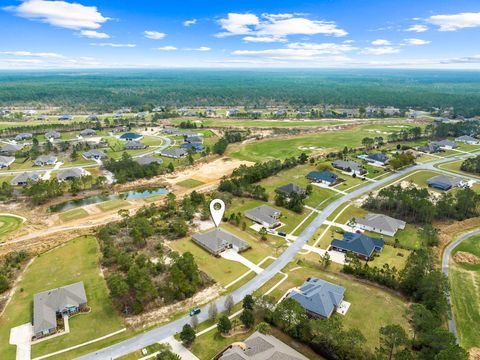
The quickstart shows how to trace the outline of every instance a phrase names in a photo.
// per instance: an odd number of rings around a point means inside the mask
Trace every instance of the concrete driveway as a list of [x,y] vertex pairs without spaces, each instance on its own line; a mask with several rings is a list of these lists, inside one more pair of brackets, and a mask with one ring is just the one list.
[[33,328],[31,323],[27,323],[22,325],[12,328],[10,332],[10,337],[9,344],[17,346],[16,356],[16,360],[31,360],[31,340],[33,333]]
[[[342,265],[345,264],[345,253],[339,252],[340,251],[329,250],[328,252],[330,256],[331,261]],[[303,249],[313,252],[314,252],[322,256],[328,251],[326,250],[305,244],[303,247]]]
[[241,263],[247,267],[251,270],[258,274],[264,271],[263,270],[263,269],[257,265],[247,259],[235,251],[231,249],[228,249],[220,254],[221,257],[228,260],[235,261]]

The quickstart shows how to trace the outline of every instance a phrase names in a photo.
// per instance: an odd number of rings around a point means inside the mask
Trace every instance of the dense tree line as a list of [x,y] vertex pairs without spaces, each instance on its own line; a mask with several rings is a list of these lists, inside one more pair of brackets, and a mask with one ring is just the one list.
[[478,174],[480,173],[480,156],[477,156],[473,158],[469,158],[462,162],[460,169],[467,172]]
[[13,280],[15,271],[19,269],[22,264],[28,259],[28,254],[25,250],[9,252],[0,262],[0,294],[4,292],[9,289]]
[[390,186],[379,191],[377,195],[370,194],[362,206],[368,210],[385,213],[393,217],[402,219],[410,223],[424,224],[430,223],[435,219],[447,219],[462,220],[473,217],[479,216],[480,206],[480,195],[469,188],[459,189],[455,194],[448,192],[443,194],[437,201],[433,201],[427,189],[420,189],[412,185],[405,188],[399,185],[394,186]]
[[223,155],[226,150],[228,146],[228,144],[233,143],[240,142],[244,139],[245,133],[246,132],[236,131],[227,131],[213,146],[212,151],[217,154],[219,155]]
[[104,167],[109,171],[113,173],[118,183],[123,183],[143,178],[150,178],[164,173],[165,169],[162,164],[154,163],[144,165],[140,164],[131,157],[128,153],[124,152],[121,158],[117,160],[113,159],[109,159],[104,162]]
[[395,170],[411,165],[415,163],[415,158],[413,155],[405,153],[395,154],[390,160],[389,165],[393,170]]

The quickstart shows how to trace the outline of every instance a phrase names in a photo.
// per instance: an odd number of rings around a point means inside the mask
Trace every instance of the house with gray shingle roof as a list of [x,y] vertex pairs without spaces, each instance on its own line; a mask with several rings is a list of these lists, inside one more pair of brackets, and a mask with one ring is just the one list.
[[1,147],[3,148],[0,149],[0,153],[5,154],[12,154],[23,149],[24,145],[22,144],[7,144]]
[[20,133],[16,135],[15,140],[17,141],[21,141],[25,140],[30,139],[34,136],[33,135],[32,133]]
[[8,167],[9,166],[15,161],[15,157],[4,156],[0,156],[0,168]]
[[84,158],[88,159],[92,159],[97,160],[104,159],[108,157],[105,153],[100,150],[94,149],[93,149],[83,153]]
[[362,166],[362,165],[352,160],[337,160],[332,162],[332,166],[336,168],[344,171],[349,173],[353,173],[357,175],[361,175],[365,173],[365,171]]
[[138,150],[145,149],[147,146],[144,144],[134,140],[134,141],[127,142],[124,147],[125,150]]
[[346,289],[344,287],[316,278],[309,278],[300,288],[292,290],[287,296],[287,298],[291,298],[298,302],[306,311],[307,315],[317,318],[330,318],[333,312],[339,307],[343,300]]
[[245,214],[246,217],[255,222],[258,223],[268,229],[274,228],[280,226],[280,221],[278,220],[281,214],[281,212],[267,205],[262,205],[246,211]]
[[96,131],[94,129],[88,128],[83,130],[79,133],[82,137],[87,136],[91,136],[96,135]]
[[266,335],[256,331],[242,343],[235,343],[231,345],[222,353],[215,358],[218,360],[307,360],[309,359],[297,351],[271,335]]
[[85,171],[83,169],[79,168],[73,168],[69,169],[66,169],[62,171],[61,171],[57,174],[57,178],[59,181],[63,181],[72,180],[75,178],[77,178],[81,177],[85,175]]
[[160,165],[163,163],[163,160],[160,158],[150,155],[146,155],[136,158],[134,158],[135,161],[141,165],[148,165],[154,163],[156,163]]
[[251,247],[248,243],[227,231],[220,228],[216,228],[206,233],[196,233],[192,235],[192,240],[200,246],[212,254],[218,256],[222,252],[228,249],[232,249],[238,252],[246,250]]
[[465,135],[458,137],[454,140],[457,142],[461,142],[466,144],[475,145],[480,143],[480,140],[468,135]]
[[458,146],[456,143],[456,142],[446,139],[444,140],[439,141],[432,143],[435,145],[443,149],[454,149],[458,147]]
[[335,184],[338,180],[338,175],[335,174],[329,171],[311,171],[306,175],[307,179],[315,183],[320,183],[325,184],[331,186]]
[[57,317],[62,316],[70,316],[80,311],[87,306],[87,299],[83,282],[78,282],[66,286],[41,292],[34,295],[33,304],[33,333],[35,338],[40,338],[54,333],[57,329]]
[[433,143],[429,143],[429,144],[417,147],[417,150],[424,153],[430,154],[439,152],[443,151],[439,146]]
[[355,227],[368,231],[374,232],[389,236],[394,236],[397,231],[404,229],[406,225],[405,221],[400,220],[381,214],[370,213],[365,216],[360,218],[354,218],[350,219],[350,224]]
[[291,183],[290,183],[277,188],[276,191],[282,193],[287,194],[285,195],[289,196],[294,193],[300,195],[305,195],[306,193],[306,189],[299,186],[295,184]]
[[24,172],[22,173],[17,175],[11,180],[10,184],[14,186],[24,186],[33,181],[37,181],[41,178],[40,174],[39,174],[35,172]]
[[57,157],[53,155],[41,155],[35,159],[34,164],[36,166],[54,165],[57,161]]
[[174,149],[168,149],[161,151],[161,155],[166,157],[173,158],[180,158],[187,155],[188,151],[186,149],[182,148],[176,148]]
[[332,240],[330,247],[331,249],[347,253],[347,252],[351,252],[358,257],[366,260],[370,259],[374,252],[378,252],[382,251],[385,243],[383,239],[374,238],[363,234],[347,232],[343,232],[343,240],[338,240],[336,239]]
[[460,187],[464,185],[464,182],[461,178],[457,177],[451,177],[444,175],[439,175],[431,178],[427,180],[427,182],[428,186],[439,190],[447,191],[451,189],[456,187]]
[[46,133],[45,132],[45,137],[48,139],[57,139],[61,137],[61,134],[59,132],[55,131],[50,131]]

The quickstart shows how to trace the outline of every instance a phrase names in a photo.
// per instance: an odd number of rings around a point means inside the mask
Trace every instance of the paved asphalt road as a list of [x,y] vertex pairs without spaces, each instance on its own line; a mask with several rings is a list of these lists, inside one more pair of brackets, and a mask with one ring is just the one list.
[[[262,286],[269,280],[282,270],[296,255],[324,222],[333,211],[343,204],[393,180],[400,178],[410,172],[419,170],[432,169],[432,166],[440,163],[454,161],[470,156],[480,154],[478,153],[465,154],[445,159],[441,159],[425,164],[420,164],[404,169],[393,174],[376,182],[370,182],[365,186],[353,192],[347,194],[328,205],[283,253],[267,268],[261,273],[244,285],[231,293],[235,303],[242,301],[245,295],[250,294]],[[184,316],[184,317],[135,336],[131,338],[92,353],[79,357],[78,360],[87,360],[114,359],[145,347],[151,344],[164,339],[180,331],[183,325],[190,322],[190,316]],[[198,317],[199,323],[208,320],[208,306],[204,306]],[[219,312],[224,311],[224,306],[225,296],[215,301]]]
[[[442,261],[442,271],[448,278],[448,272],[449,260],[452,250],[458,246],[461,243],[469,238],[480,234],[480,228],[470,232],[462,235],[453,242],[447,246],[443,254]],[[452,311],[450,296],[449,293],[447,296],[450,307],[448,323],[449,330],[453,333],[458,341],[458,334],[457,329]]]

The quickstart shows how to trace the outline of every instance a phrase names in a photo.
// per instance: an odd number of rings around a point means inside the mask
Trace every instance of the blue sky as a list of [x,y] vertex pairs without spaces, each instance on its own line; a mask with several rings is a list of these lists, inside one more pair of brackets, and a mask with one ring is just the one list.
[[214,68],[247,67],[261,68],[284,67],[349,67],[450,68],[480,69],[480,1],[476,0],[299,0],[185,1],[137,0],[68,0],[64,1],[42,0],[0,0],[0,69],[69,68],[191,67]]

